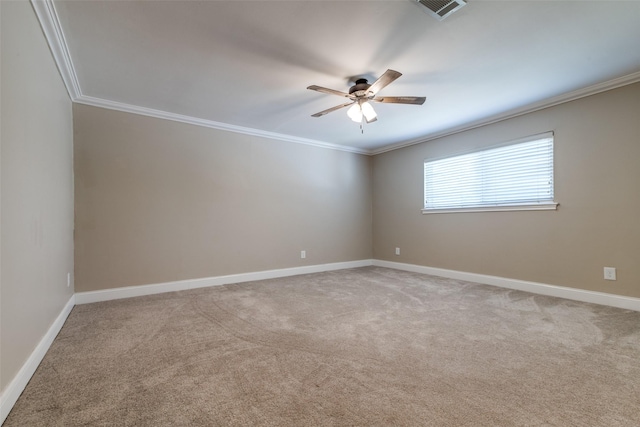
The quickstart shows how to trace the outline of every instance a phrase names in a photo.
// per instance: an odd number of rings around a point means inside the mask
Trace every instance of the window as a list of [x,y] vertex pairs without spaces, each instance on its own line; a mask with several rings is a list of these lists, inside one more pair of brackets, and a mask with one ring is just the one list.
[[440,159],[426,160],[424,164],[424,213],[457,212],[507,210],[527,210],[554,209],[558,206],[554,201],[553,168],[553,133],[547,133],[512,142],[508,144],[480,151]]

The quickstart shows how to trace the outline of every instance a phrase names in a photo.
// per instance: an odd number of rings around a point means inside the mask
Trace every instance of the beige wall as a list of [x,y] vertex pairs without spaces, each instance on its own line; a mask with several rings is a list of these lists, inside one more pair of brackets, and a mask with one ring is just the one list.
[[[291,267],[374,258],[493,275],[640,297],[640,84],[628,86],[502,122],[372,157],[231,133],[81,105],[72,107],[29,2],[1,2],[1,141],[0,390],[5,389],[74,292],[65,279],[74,268],[73,215],[74,204],[72,160],[76,155],[76,290],[85,291]],[[462,152],[550,130],[556,135],[556,200],[561,204],[558,211],[421,215],[423,158]],[[618,282],[608,282],[602,279],[602,266],[618,268]],[[402,248],[402,256],[392,255],[395,247]],[[307,259],[300,260],[300,250],[307,250]]]
[[[374,223],[374,258],[545,283],[630,296],[640,297],[640,84],[635,84],[440,139],[375,156],[373,161]],[[560,203],[558,211],[422,214],[423,159],[457,153],[546,131],[555,131],[555,200]],[[603,280],[603,266],[617,267],[618,280],[614,282]],[[401,247],[401,256],[394,256],[394,247]]]
[[[640,83],[459,134],[369,158],[364,156],[237,134],[81,105],[72,106],[29,2],[0,2],[1,32],[1,127],[0,390],[4,391],[74,292],[67,284],[67,273],[74,271],[73,210],[73,151],[76,157],[76,290],[84,291],[308,265],[374,258],[506,277],[640,297]],[[556,135],[556,198],[561,208],[551,212],[512,212],[421,215],[423,158],[457,153],[550,130]],[[618,282],[608,282],[602,279],[602,266],[618,267]],[[402,248],[402,256],[392,255],[395,247]],[[307,250],[307,259],[300,260],[300,250]]]
[[72,295],[73,287],[67,287],[67,272],[73,272],[73,213],[72,114],[71,103],[30,3],[25,1],[13,2],[1,1],[1,267],[0,290],[0,387],[4,390],[30,355]]
[[[76,291],[86,291],[309,265],[367,259],[371,258],[372,239],[370,157],[361,155],[261,138],[76,104],[74,108],[76,195]],[[300,250],[307,250],[307,259],[300,259]]]

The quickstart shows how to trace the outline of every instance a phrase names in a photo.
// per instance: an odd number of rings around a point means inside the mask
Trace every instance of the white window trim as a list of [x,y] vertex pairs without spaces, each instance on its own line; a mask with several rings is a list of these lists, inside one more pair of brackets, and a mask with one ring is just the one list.
[[556,210],[559,203],[553,202],[545,202],[547,203],[524,204],[503,205],[479,207],[457,208],[446,208],[426,209],[422,209],[422,214],[458,213],[473,212],[486,212],[509,211],[526,211],[549,210]]
[[[559,203],[554,201],[550,201],[534,203],[510,204],[490,206],[463,207],[457,208],[453,207],[449,208],[421,208],[422,214],[460,213],[485,212],[514,211],[529,211],[552,210],[557,210]],[[506,146],[550,137],[554,137],[554,131],[549,131],[539,134],[537,134],[493,145],[486,148],[487,149],[497,148],[502,146]],[[471,153],[479,150],[470,150],[466,151],[433,158],[424,159],[425,162]]]

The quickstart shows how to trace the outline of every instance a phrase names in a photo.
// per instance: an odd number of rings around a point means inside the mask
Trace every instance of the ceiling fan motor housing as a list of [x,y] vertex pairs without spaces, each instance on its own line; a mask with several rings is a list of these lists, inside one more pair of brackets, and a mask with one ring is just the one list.
[[367,95],[368,90],[371,85],[369,84],[367,79],[362,78],[357,80],[356,79],[355,85],[352,86],[349,90],[349,94],[353,94],[357,97],[363,97]]

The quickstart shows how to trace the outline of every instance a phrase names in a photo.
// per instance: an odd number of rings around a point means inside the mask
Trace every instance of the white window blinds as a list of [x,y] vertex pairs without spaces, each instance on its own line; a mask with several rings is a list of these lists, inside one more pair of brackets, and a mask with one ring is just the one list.
[[553,177],[553,133],[547,133],[499,147],[436,160],[426,160],[424,164],[424,213],[434,210],[492,210],[473,208],[503,207],[526,207],[533,209],[555,207]]

